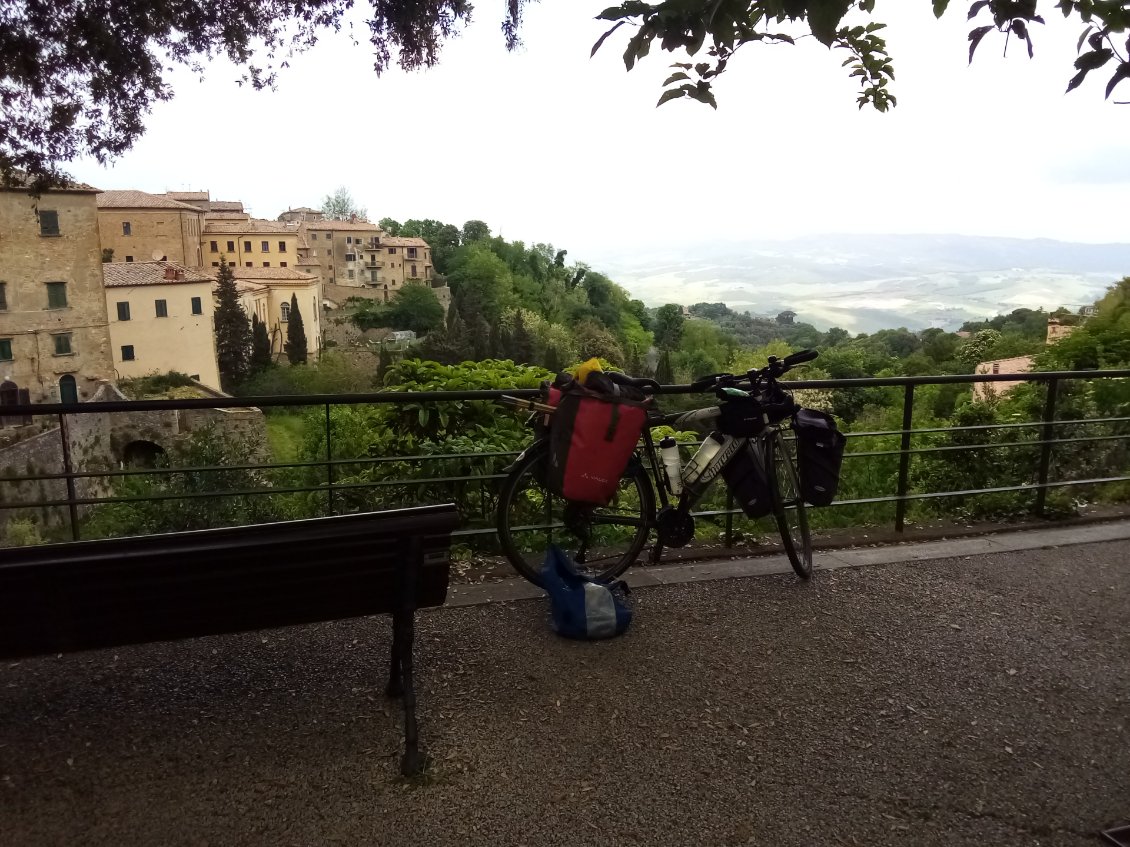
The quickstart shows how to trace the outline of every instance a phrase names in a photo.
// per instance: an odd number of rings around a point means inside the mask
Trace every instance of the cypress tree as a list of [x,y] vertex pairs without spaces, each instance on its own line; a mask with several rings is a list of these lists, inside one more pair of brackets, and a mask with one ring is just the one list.
[[260,321],[257,315],[252,315],[252,347],[250,367],[252,373],[257,373],[269,367],[273,361],[270,339],[266,324]]
[[299,308],[296,295],[292,293],[287,331],[287,338],[284,347],[288,360],[292,365],[305,364],[308,356],[307,341],[302,318]]
[[674,376],[670,356],[670,351],[664,349],[660,355],[656,371],[656,380],[662,385],[669,385],[674,383]]
[[222,390],[231,393],[248,376],[251,357],[252,338],[251,327],[240,301],[231,269],[221,255],[215,290],[216,306],[214,315],[217,361]]

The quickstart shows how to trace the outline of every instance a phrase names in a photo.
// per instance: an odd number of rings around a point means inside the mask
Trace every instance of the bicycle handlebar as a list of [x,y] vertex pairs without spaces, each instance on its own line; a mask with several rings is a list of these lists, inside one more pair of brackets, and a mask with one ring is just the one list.
[[807,349],[790,354],[782,359],[770,355],[767,366],[759,369],[752,369],[740,376],[729,373],[713,374],[697,378],[691,385],[693,391],[704,392],[710,389],[721,389],[727,387],[740,387],[741,383],[749,383],[749,387],[754,387],[760,382],[766,379],[775,380],[796,366],[815,359],[819,356],[818,351]]

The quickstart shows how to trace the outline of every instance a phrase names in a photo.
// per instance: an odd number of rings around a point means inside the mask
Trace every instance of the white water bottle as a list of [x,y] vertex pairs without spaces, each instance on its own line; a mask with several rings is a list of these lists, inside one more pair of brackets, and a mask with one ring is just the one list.
[[665,436],[659,443],[662,459],[668,480],[671,493],[676,496],[681,494],[683,487],[681,461],[678,443],[672,436]]
[[705,438],[703,443],[686,467],[682,476],[683,486],[692,489],[698,480],[711,464],[714,458],[726,441],[726,437],[716,433],[712,433]]

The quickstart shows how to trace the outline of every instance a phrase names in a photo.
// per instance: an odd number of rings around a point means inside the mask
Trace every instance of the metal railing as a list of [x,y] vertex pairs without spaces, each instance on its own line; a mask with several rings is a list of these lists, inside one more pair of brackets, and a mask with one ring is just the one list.
[[[490,472],[346,482],[336,472],[345,467],[377,467],[394,461],[422,466],[441,461],[499,459],[517,455],[517,451],[334,457],[333,407],[379,404],[436,404],[455,401],[495,401],[504,395],[536,397],[537,389],[414,392],[387,391],[359,394],[121,401],[75,404],[8,405],[3,408],[3,420],[55,418],[59,427],[61,471],[48,473],[0,474],[0,511],[65,508],[70,537],[78,541],[82,536],[80,512],[100,505],[149,501],[315,494],[323,501],[322,514],[336,514],[346,493],[384,488],[447,485],[496,485],[506,474]],[[897,456],[898,464],[893,493],[841,498],[832,506],[847,507],[894,503],[894,530],[904,532],[908,506],[917,501],[1017,492],[1034,493],[1033,512],[1043,514],[1048,491],[1056,487],[1090,486],[1130,481],[1124,469],[1106,475],[1072,479],[1051,479],[1050,471],[1056,445],[1130,441],[1130,431],[1105,435],[1057,436],[1059,427],[1130,423],[1130,415],[1056,420],[1057,402],[1065,382],[1130,379],[1130,369],[1121,370],[899,377],[829,380],[799,380],[786,383],[790,389],[826,389],[848,391],[870,388],[902,388],[901,429],[848,432],[849,446],[863,439],[898,439],[898,449],[849,450],[844,459],[853,461]],[[77,469],[72,454],[69,429],[80,416],[148,412],[179,412],[191,410],[274,409],[285,408],[321,409],[325,456],[305,461],[251,462],[223,466]],[[986,383],[1021,382],[1046,385],[1039,420],[950,427],[912,428],[916,388],[931,385]],[[914,459],[927,454],[959,455],[983,450],[1039,448],[1035,480],[1018,484],[939,491],[912,491],[909,486]],[[320,468],[324,479],[314,484],[273,485],[227,490],[147,494],[143,496],[103,495],[78,496],[78,484],[85,480],[113,481],[133,477],[248,471],[266,472]],[[914,438],[925,435],[1015,430],[1021,434],[1038,428],[1037,439],[985,443],[915,446]],[[10,488],[28,483],[62,483],[66,496],[12,499]],[[724,517],[727,543],[733,538],[733,516],[742,514],[728,494],[725,509],[705,509],[697,514]],[[462,527],[456,535],[477,536],[493,534],[493,525]],[[691,394],[690,386],[664,386],[658,393],[666,395]],[[513,414],[500,406],[498,415]],[[703,395],[703,406],[712,401]]]

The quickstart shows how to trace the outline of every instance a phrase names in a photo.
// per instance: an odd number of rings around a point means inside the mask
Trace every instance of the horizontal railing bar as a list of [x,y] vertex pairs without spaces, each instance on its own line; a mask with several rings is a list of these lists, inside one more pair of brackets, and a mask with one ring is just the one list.
[[[111,401],[70,404],[59,403],[4,406],[4,416],[18,417],[66,414],[91,414],[111,412],[210,409],[245,409],[337,405],[360,405],[407,402],[495,401],[505,396],[537,397],[540,389],[513,389],[495,390],[403,392],[391,391],[350,394],[279,395],[271,396]],[[996,382],[1048,382],[1054,380],[1082,380],[1125,378],[1130,377],[1130,369],[1060,371],[995,374],[961,374],[895,377],[805,380],[788,381],[785,385],[791,389],[821,388],[840,389]],[[689,385],[666,385],[651,393],[662,394],[710,393],[695,390]]]
[[435,454],[424,456],[371,457],[300,462],[252,464],[241,465],[153,468],[126,470],[114,470],[51,474],[16,477],[0,477],[0,482],[26,482],[42,480],[165,475],[181,473],[270,470],[304,468],[323,468],[329,465],[367,465],[400,461],[443,460],[469,458],[518,456],[519,451],[458,454]]
[[[1130,440],[1130,433],[1124,435],[1098,436],[1043,440],[1005,442],[967,445],[942,445],[908,449],[907,453],[918,454],[925,454],[941,452],[956,452],[972,450],[1005,448],[1012,447],[1028,447],[1058,444],[1118,440]],[[845,453],[844,459],[850,458],[901,455],[901,450],[889,450],[887,451],[865,451]]]
[[[65,499],[27,502],[18,504],[0,503],[0,511],[22,509],[65,506],[73,503],[77,505],[96,505],[117,503],[255,496],[266,496],[291,493],[324,492],[327,486],[296,488],[253,489],[240,491],[206,492],[122,498],[78,498],[73,501]],[[1021,491],[1035,491],[1046,488],[1105,484],[1130,481],[1130,476],[1118,476],[1077,480],[1060,480],[1043,483],[1028,483],[1011,486],[941,492],[907,494],[905,500],[918,500]],[[830,506],[843,507],[881,503],[896,502],[900,499],[897,495],[834,501]],[[334,490],[360,490],[378,487],[375,483],[334,485]],[[708,516],[741,513],[741,509],[694,512],[695,516]],[[530,531],[551,527],[547,526],[530,526]],[[472,531],[458,531],[452,534],[467,534]],[[495,532],[491,529],[484,532]]]
[[[1037,427],[1048,425],[1056,426],[1118,422],[1130,421],[1130,417],[1112,417],[1108,418],[1080,419],[1044,422],[1040,421],[1017,423],[978,425],[925,428],[918,428],[910,430],[910,434],[983,430]],[[850,438],[889,436],[899,436],[903,434],[902,430],[845,432],[846,436]]]

